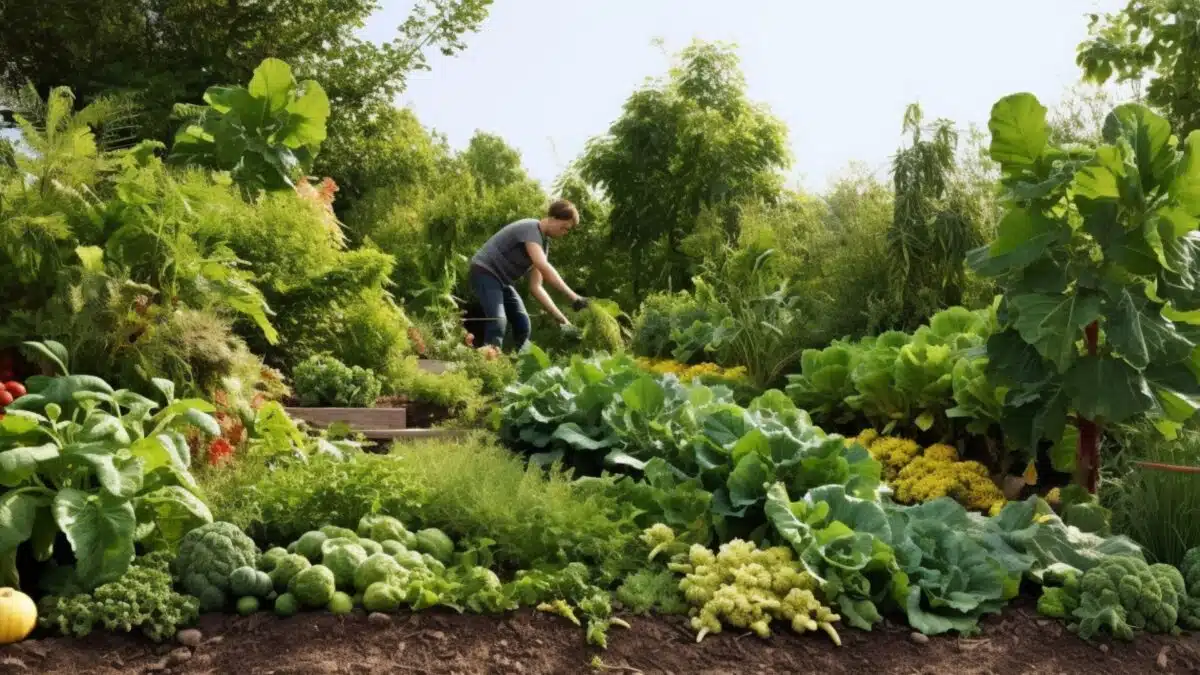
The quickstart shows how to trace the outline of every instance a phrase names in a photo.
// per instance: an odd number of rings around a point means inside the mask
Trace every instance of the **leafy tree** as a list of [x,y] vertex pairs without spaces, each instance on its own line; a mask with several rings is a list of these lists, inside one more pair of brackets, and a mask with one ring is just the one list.
[[1145,96],[1146,103],[1164,112],[1172,128],[1183,135],[1200,128],[1200,24],[1200,4],[1192,0],[1130,0],[1123,10],[1114,13],[1090,15],[1089,38],[1079,45],[1076,60],[1088,80],[1102,84],[1114,79],[1118,82],[1141,82],[1149,75]]
[[894,156],[892,170],[895,198],[892,224],[888,231],[890,263],[890,328],[913,329],[939,309],[962,304],[966,280],[964,262],[966,252],[983,242],[970,196],[957,189],[955,183],[958,134],[950,120],[940,119],[928,126],[923,125],[923,114],[919,105],[913,103],[905,112],[903,130],[910,135],[910,144]]
[[[782,183],[777,170],[789,165],[785,126],[765,109],[748,101],[737,57],[729,46],[696,42],[684,50],[666,80],[653,82],[628,97],[620,117],[605,136],[590,141],[579,166],[582,178],[603,188],[611,204],[610,219],[614,244],[630,251],[633,293],[637,298],[656,287],[685,288],[690,277],[687,261],[678,244],[693,230],[704,209],[752,197],[775,199]],[[736,238],[736,219],[731,219],[730,238]]]
[[378,45],[355,35],[366,19],[383,5],[377,0],[261,0],[257,2],[230,2],[226,0],[65,0],[53,2],[0,2],[0,25],[19,28],[0,32],[0,82],[16,89],[30,81],[41,94],[58,85],[70,87],[84,105],[97,97],[118,93],[134,94],[143,108],[140,135],[167,141],[173,128],[169,115],[175,102],[200,103],[209,86],[249,81],[262,60],[271,56],[292,64],[299,80],[320,80],[334,109],[328,123],[329,138],[316,172],[337,177],[362,157],[354,153],[359,137],[371,130],[375,118],[386,111],[412,71],[428,69],[427,52],[434,49],[450,56],[464,48],[462,36],[477,29],[487,14],[492,0],[419,0],[392,40]]
[[519,151],[511,147],[498,135],[477,131],[471,139],[466,150],[460,156],[475,177],[478,188],[491,188],[495,189],[530,180],[523,167]]
[[424,193],[436,185],[452,161],[453,154],[445,138],[427,129],[409,108],[385,108],[363,125],[361,134],[342,139],[342,152],[358,159],[337,170],[339,197],[336,207],[339,215],[348,226],[352,240],[367,236],[380,237],[381,229],[387,229],[388,212],[398,207],[408,214],[415,213],[424,198]]
[[970,254],[977,271],[1000,279],[1005,295],[999,314],[1003,329],[988,339],[988,371],[998,385],[1006,387],[1004,424],[1007,438],[1017,447],[1036,448],[1044,439],[1054,445],[1052,456],[1058,469],[1076,468],[1078,482],[1094,493],[1098,485],[1100,436],[1103,426],[1150,414],[1168,435],[1200,407],[1200,329],[1200,131],[1189,134],[1181,152],[1168,122],[1140,104],[1119,105],[1106,117],[1102,141],[1094,146],[1052,144],[1045,109],[1032,94],[1016,94],[1000,100],[993,108],[991,154],[1001,167],[1007,210],[994,241]]

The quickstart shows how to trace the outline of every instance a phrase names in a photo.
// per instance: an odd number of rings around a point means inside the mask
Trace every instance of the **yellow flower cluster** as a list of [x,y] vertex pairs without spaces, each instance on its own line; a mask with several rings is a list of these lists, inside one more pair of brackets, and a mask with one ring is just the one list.
[[949,496],[970,509],[996,514],[1003,507],[1005,500],[1002,492],[989,475],[985,466],[975,461],[961,461],[957,451],[952,445],[934,444],[923,450],[914,442],[906,439],[878,435],[874,430],[867,430],[852,440],[866,446],[873,457],[883,465],[885,478],[894,488],[897,501],[904,503],[926,502],[944,496]]
[[688,383],[697,377],[703,380],[720,380],[732,382],[741,381],[747,377],[746,368],[742,366],[731,368],[725,368],[713,363],[704,363],[693,365],[684,364],[668,359],[659,360],[646,358],[638,358],[638,363],[642,368],[656,374],[675,374],[681,382]]
[[867,448],[874,459],[880,462],[883,467],[885,480],[892,481],[897,478],[901,470],[921,454],[921,448],[915,441],[894,437],[880,437],[872,430],[869,436],[862,434],[857,440]]

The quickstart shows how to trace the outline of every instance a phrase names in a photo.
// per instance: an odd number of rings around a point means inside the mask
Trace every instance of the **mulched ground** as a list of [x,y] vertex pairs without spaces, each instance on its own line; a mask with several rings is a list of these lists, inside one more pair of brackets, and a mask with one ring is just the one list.
[[914,640],[908,628],[887,624],[871,633],[843,629],[843,647],[835,647],[824,634],[796,636],[782,626],[770,641],[732,632],[709,636],[699,645],[681,617],[631,618],[632,630],[612,629],[607,651],[586,646],[583,631],[556,616],[525,610],[499,618],[436,612],[397,616],[379,624],[360,614],[340,618],[324,613],[310,613],[283,620],[266,613],[248,617],[207,615],[200,623],[201,642],[195,649],[174,644],[155,645],[138,637],[95,634],[83,639],[53,638],[35,639],[0,649],[0,673],[60,674],[175,673],[251,675],[425,673],[542,675],[552,673],[669,673],[690,674],[745,673],[846,673],[916,675],[951,673],[967,675],[1105,673],[1113,675],[1200,672],[1200,635],[1145,636],[1131,644],[1088,644],[1065,630],[1059,623],[1039,618],[1027,602],[986,620],[983,636],[972,638],[939,637]]

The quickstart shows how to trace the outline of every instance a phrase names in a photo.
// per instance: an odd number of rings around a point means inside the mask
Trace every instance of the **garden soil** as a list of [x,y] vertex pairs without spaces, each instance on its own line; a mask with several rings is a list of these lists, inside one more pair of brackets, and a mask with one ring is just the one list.
[[343,618],[316,612],[282,620],[265,613],[249,617],[210,615],[200,621],[201,643],[193,649],[176,643],[157,645],[136,637],[94,634],[82,639],[54,638],[33,639],[0,649],[0,673],[109,675],[123,673],[274,675],[325,674],[430,673],[543,675],[553,673],[657,673],[700,674],[733,673],[846,673],[916,675],[951,673],[966,675],[1101,673],[1111,675],[1166,673],[1200,673],[1200,636],[1145,636],[1131,644],[1088,644],[1065,630],[1061,624],[1040,618],[1026,602],[986,621],[983,635],[973,638],[938,637],[914,640],[908,628],[886,624],[870,633],[845,628],[842,648],[835,647],[824,634],[797,636],[781,627],[770,641],[732,632],[709,636],[698,646],[682,617],[631,618],[632,630],[612,629],[607,651],[585,645],[583,630],[556,616],[525,610],[499,618],[431,612],[376,623],[360,613]]

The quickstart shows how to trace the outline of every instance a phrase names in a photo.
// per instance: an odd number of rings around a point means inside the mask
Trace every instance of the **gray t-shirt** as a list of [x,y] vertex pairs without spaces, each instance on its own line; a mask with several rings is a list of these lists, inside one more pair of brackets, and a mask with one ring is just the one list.
[[526,242],[534,242],[539,244],[548,255],[549,249],[549,240],[541,233],[538,219],[522,219],[507,225],[494,235],[476,252],[471,261],[472,265],[477,265],[489,272],[506,285],[511,285],[530,270],[532,263],[525,246]]

